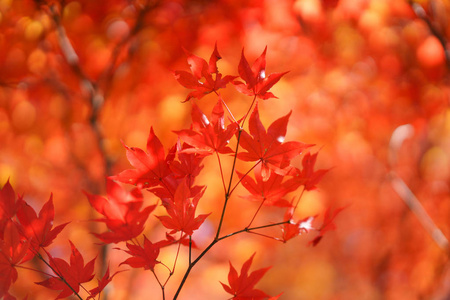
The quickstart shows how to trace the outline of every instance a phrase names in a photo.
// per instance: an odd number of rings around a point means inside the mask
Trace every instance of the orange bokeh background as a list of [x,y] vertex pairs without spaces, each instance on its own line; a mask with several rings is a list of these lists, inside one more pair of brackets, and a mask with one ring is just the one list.
[[[105,176],[130,168],[121,141],[130,146],[144,148],[151,125],[168,150],[178,139],[173,131],[190,127],[190,103],[182,103],[189,91],[178,84],[171,71],[189,69],[183,49],[209,60],[216,41],[222,58],[218,65],[222,74],[236,75],[242,47],[251,64],[267,46],[267,73],[290,71],[271,90],[278,98],[260,102],[261,119],[266,126],[292,110],[287,139],[317,144],[313,151],[320,151],[316,168],[332,168],[323,179],[318,189],[304,194],[296,218],[319,214],[319,225],[325,208],[348,206],[336,219],[337,230],[326,234],[317,247],[306,246],[315,235],[303,235],[285,244],[253,235],[240,235],[224,241],[213,249],[194,269],[179,299],[228,299],[219,282],[227,282],[229,259],[237,269],[256,251],[252,269],[273,266],[257,286],[272,296],[284,292],[280,299],[445,299],[450,296],[448,249],[437,244],[415,214],[395,191],[392,178],[402,178],[444,236],[450,236],[450,156],[449,63],[444,47],[450,37],[450,3],[439,0],[408,1],[368,0],[243,0],[191,1],[185,0],[137,1],[52,1],[0,0],[0,187],[9,179],[15,190],[38,210],[53,192],[56,225],[71,221],[50,250],[54,255],[67,258],[70,249],[67,239],[72,240],[88,261],[99,252],[98,240],[89,232],[102,230],[88,219],[97,218],[82,191],[104,194]],[[223,197],[216,161],[205,160],[205,169],[196,182],[209,188],[199,207],[200,213],[214,212],[197,236],[199,247],[207,245],[219,221]],[[110,299],[159,299],[161,292],[150,271],[135,270],[117,274],[109,288]],[[47,299],[58,294],[33,284],[46,278],[27,270],[19,270],[19,278],[10,291],[21,300],[28,293],[28,299]],[[230,204],[224,231],[231,232],[247,224],[257,206],[235,196]],[[252,100],[238,93],[231,86],[220,92],[235,116],[243,116]],[[187,262],[186,250],[179,258],[177,272],[167,286],[166,297],[172,298]],[[92,88],[102,101],[97,120],[99,131],[95,131],[90,121]],[[163,228],[152,215],[144,233],[155,240],[163,238]],[[110,247],[106,260],[114,273],[127,255]],[[57,29],[63,28],[77,56],[68,58]],[[218,99],[211,94],[196,102],[207,115]],[[264,212],[259,222],[278,222],[283,210]],[[161,253],[160,260],[172,261],[176,248]],[[156,197],[146,192],[148,204],[155,203]],[[103,153],[99,148],[97,132],[102,134]],[[60,15],[59,28],[51,13]]]

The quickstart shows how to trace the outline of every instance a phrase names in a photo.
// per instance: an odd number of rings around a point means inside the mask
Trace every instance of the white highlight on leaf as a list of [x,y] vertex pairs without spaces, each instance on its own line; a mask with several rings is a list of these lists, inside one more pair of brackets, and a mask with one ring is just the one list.
[[261,70],[259,74],[259,76],[262,80],[263,79],[266,77],[265,74],[265,70]]
[[278,136],[276,139],[278,142],[283,143],[285,139],[285,137],[283,136]]
[[315,218],[311,216],[302,222],[298,224],[299,229],[302,230],[306,230],[306,232],[307,232],[312,229],[315,229],[312,226],[312,222],[314,219]]
[[204,115],[202,115],[202,123],[206,125],[204,126],[208,126],[210,123],[206,116]]

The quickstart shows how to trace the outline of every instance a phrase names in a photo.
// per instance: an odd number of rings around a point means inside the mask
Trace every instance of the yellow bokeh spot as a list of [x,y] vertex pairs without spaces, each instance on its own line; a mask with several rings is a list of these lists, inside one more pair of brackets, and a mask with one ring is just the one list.
[[302,295],[309,295],[305,298],[316,299],[323,299],[328,298],[330,294],[331,296],[333,283],[336,279],[336,272],[333,268],[331,264],[326,261],[322,260],[304,260],[302,264],[299,268],[295,280],[297,286]]
[[319,1],[317,0],[297,0],[294,4],[294,11],[295,11],[300,14],[307,21],[315,21],[321,18],[322,11],[321,10],[321,5]]
[[448,154],[442,148],[438,147],[433,147],[426,152],[421,162],[421,168],[426,178],[430,180],[444,180],[444,181],[448,179],[450,174],[450,160]]
[[137,147],[143,149],[146,151],[146,142],[148,138],[149,133],[145,131],[138,130],[134,130],[134,131],[129,132],[125,140],[125,144],[131,147]]
[[26,26],[24,34],[26,39],[30,41],[32,41],[36,40],[41,37],[42,34],[44,30],[44,28],[41,22],[37,21],[32,21]]
[[27,63],[28,67],[29,70],[33,73],[38,74],[42,72],[46,65],[47,59],[45,53],[40,49],[36,49],[29,55]]
[[298,218],[304,218],[308,216],[311,216],[319,214],[323,212],[325,208],[324,205],[323,194],[322,194],[318,191],[310,191],[308,192],[303,194],[301,199],[299,203],[299,210],[298,214],[299,214]]
[[39,19],[44,29],[48,30],[49,29],[53,26],[53,21],[49,15],[45,14],[43,15],[41,15]]
[[13,167],[10,166],[5,164],[0,164],[0,187],[3,187],[5,183],[9,180],[10,184],[14,186],[15,179],[16,175]]
[[161,118],[159,121],[159,127],[164,129],[175,128],[182,128],[186,125],[185,123],[187,118],[190,114],[190,109],[185,107],[187,106],[182,104],[181,105],[181,101],[185,99],[185,96],[178,95],[174,94],[176,95],[171,95],[165,98],[159,103],[158,108],[158,116],[170,116],[170,118]]
[[63,14],[63,18],[65,21],[72,20],[75,18],[80,14],[82,10],[80,2],[74,1],[69,3],[64,7]]
[[380,28],[383,23],[383,21],[380,15],[379,14],[372,10],[366,10],[362,15],[360,19],[359,20],[359,27],[365,30],[371,31]]

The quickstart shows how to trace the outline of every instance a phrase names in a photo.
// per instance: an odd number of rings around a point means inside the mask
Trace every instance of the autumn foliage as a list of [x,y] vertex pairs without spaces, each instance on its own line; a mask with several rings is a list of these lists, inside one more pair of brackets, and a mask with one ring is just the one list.
[[450,150],[448,71],[450,67],[448,43],[450,6],[446,1],[327,0],[204,1],[172,0],[54,1],[0,1],[0,299],[446,299],[450,295],[448,262]]
[[[175,270],[182,245],[188,247],[189,263],[185,274],[173,298],[177,298],[192,268],[215,244],[240,233],[259,233],[262,228],[280,227],[282,233],[290,232],[279,237],[264,235],[269,238],[285,242],[289,239],[312,230],[311,222],[306,226],[293,220],[293,215],[303,192],[297,198],[295,203],[284,199],[291,191],[312,189],[311,182],[318,182],[325,171],[314,171],[315,158],[317,154],[304,156],[302,170],[291,165],[291,161],[312,145],[294,141],[284,142],[291,113],[274,121],[266,130],[260,119],[258,111],[258,97],[265,100],[276,97],[268,91],[285,73],[272,74],[265,78],[266,48],[251,69],[243,53],[238,68],[239,72],[248,85],[244,89],[239,81],[234,82],[238,91],[253,98],[246,114],[237,121],[229,110],[230,124],[226,124],[223,106],[227,106],[217,90],[225,87],[233,77],[228,75],[222,79],[217,67],[217,62],[220,56],[216,45],[208,66],[207,61],[188,53],[188,60],[193,74],[175,72],[176,79],[184,86],[197,89],[195,93],[190,93],[185,101],[198,99],[211,92],[217,94],[218,102],[214,107],[210,120],[196,105],[192,105],[192,129],[177,131],[179,139],[166,155],[163,144],[151,128],[147,143],[146,151],[125,145],[127,158],[134,168],[109,177],[106,183],[107,198],[85,192],[90,204],[104,218],[91,220],[106,224],[107,232],[93,233],[103,244],[117,244],[125,241],[127,249],[113,248],[125,252],[130,256],[119,264],[138,269],[150,270],[161,287],[162,299],[166,297],[165,288]],[[60,292],[56,299],[65,298],[74,294],[80,299],[80,286],[87,292],[89,299],[99,296],[111,279],[108,270],[95,288],[88,290],[82,285],[94,279],[95,257],[85,265],[83,256],[71,241],[70,264],[61,258],[55,258],[46,250],[68,223],[61,224],[53,228],[54,210],[52,196],[38,214],[20,195],[17,200],[9,180],[2,190],[3,249],[3,266],[6,276],[0,295],[10,298],[9,289],[18,277],[16,268],[32,258],[36,257],[49,267],[54,274],[46,274],[49,278],[37,284]],[[203,160],[207,157],[216,155],[220,177],[223,184],[224,202],[216,233],[211,238],[211,242],[196,258],[192,256],[192,250],[196,248],[194,232],[200,228],[210,214],[200,214],[196,212],[200,200],[203,200],[206,186],[196,186],[196,179],[203,169]],[[222,231],[227,205],[240,183],[251,193],[250,199],[257,202],[259,206],[248,225],[237,231],[224,235]],[[263,269],[247,274],[254,255],[243,265],[239,278],[232,264],[228,278],[230,286],[222,284],[225,290],[237,299],[264,299],[271,296],[253,287],[268,269]],[[167,215],[156,215],[166,232],[165,239],[152,242],[143,233],[147,219],[159,204],[165,208]],[[288,217],[276,223],[251,227],[262,205],[287,207]],[[160,253],[168,246],[178,247],[173,266],[159,259]],[[225,174],[219,154],[232,155],[233,163],[229,175]],[[160,200],[155,204],[143,207],[143,190],[153,193]],[[245,172],[237,172],[237,160],[253,163]],[[326,216],[320,238],[333,221]],[[113,180],[137,186],[128,191]],[[155,270],[159,264],[167,269],[165,276]],[[234,137],[236,141],[233,150],[227,146]],[[248,132],[243,127],[249,113]],[[205,87],[199,79],[206,78]],[[238,174],[238,180],[233,180],[234,173]],[[253,172],[255,179],[250,177]]]

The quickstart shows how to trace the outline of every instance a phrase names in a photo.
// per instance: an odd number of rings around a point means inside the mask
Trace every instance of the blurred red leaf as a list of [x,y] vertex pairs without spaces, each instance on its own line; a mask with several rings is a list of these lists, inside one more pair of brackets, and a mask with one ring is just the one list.
[[27,260],[32,258],[30,257],[26,258],[25,255],[27,254],[30,244],[29,240],[25,240],[18,232],[17,225],[10,220],[8,220],[5,224],[3,233],[2,231],[3,238],[0,242],[0,298],[7,295],[10,285],[16,281],[18,277],[18,274],[15,266],[25,262]]
[[0,191],[0,238],[2,238],[5,226],[6,226],[7,222],[15,216],[17,211],[20,206],[20,201],[16,201],[15,193],[9,181],[9,179]]
[[104,219],[98,219],[95,221],[104,222],[110,231],[100,234],[93,234],[106,243],[117,243],[123,241],[127,241],[138,236],[144,229],[145,222],[148,218],[149,214],[155,209],[156,205],[149,206],[140,211],[143,204],[143,196],[140,190],[136,188],[128,192],[112,180],[107,180],[107,186],[106,186],[108,198],[90,194],[85,192],[92,207],[105,217]]

